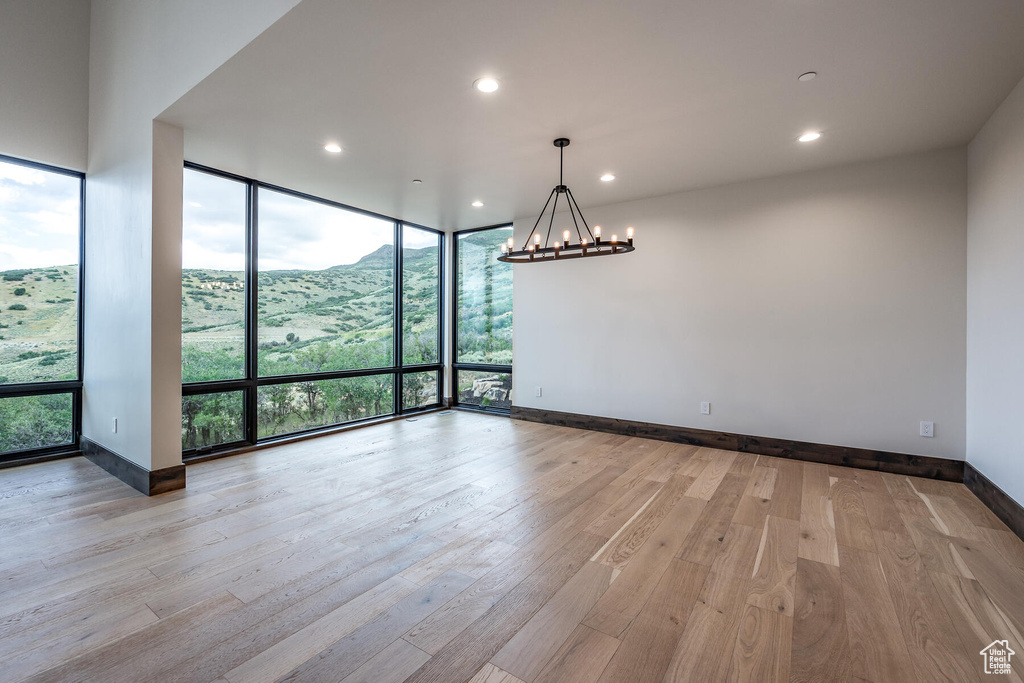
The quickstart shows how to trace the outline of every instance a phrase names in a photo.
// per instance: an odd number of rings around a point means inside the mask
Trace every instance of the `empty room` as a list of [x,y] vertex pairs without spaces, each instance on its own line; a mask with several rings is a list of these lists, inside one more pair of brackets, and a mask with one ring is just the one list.
[[1024,680],[1024,4],[1019,0],[678,0],[672,1],[0,0],[0,681],[105,683],[422,683],[895,682]]

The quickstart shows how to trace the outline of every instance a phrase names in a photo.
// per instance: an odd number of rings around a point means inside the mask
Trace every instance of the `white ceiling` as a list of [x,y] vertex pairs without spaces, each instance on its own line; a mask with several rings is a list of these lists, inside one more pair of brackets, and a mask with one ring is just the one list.
[[[1024,73],[1024,3],[1019,0],[713,0],[702,1],[376,0],[305,0],[165,112],[162,118],[186,128],[186,159],[443,229],[487,225],[537,213],[557,178],[557,153],[551,139],[567,135],[566,179],[583,207],[967,143]],[[485,96],[471,86],[483,74],[500,78],[501,90]],[[794,139],[810,128],[824,131],[820,141],[803,145]],[[337,140],[346,151],[330,156],[321,147]],[[820,73],[814,81],[799,83],[796,76],[811,69]],[[597,180],[607,170],[618,176],[611,184]]]

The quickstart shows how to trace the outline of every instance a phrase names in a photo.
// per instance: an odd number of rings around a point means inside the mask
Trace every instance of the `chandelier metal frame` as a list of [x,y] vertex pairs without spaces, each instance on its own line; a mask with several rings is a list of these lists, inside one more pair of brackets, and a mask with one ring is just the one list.
[[[602,239],[600,225],[591,230],[572,192],[563,180],[564,158],[564,148],[570,144],[569,138],[556,138],[553,143],[560,151],[559,184],[553,188],[521,250],[514,250],[514,239],[509,237],[508,243],[502,245],[502,254],[497,257],[499,261],[514,263],[536,263],[629,253],[635,250],[633,243],[633,227],[627,228],[626,239],[621,241],[617,235],[612,235],[610,240]],[[549,242],[560,195],[564,195],[572,219],[578,242],[570,243],[571,231],[563,230],[563,241]],[[537,229],[551,206],[546,236],[542,247]]]

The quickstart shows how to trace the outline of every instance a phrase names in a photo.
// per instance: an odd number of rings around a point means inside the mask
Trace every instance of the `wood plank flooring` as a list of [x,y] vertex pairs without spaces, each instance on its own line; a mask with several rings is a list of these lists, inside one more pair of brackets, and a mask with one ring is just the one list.
[[982,681],[981,648],[999,638],[1020,654],[1009,680],[1022,681],[1024,657],[1024,545],[962,485],[834,467],[456,412],[429,415],[189,466],[187,489],[148,499],[81,458],[0,471],[0,680],[267,683],[275,681],[502,683],[709,681]]

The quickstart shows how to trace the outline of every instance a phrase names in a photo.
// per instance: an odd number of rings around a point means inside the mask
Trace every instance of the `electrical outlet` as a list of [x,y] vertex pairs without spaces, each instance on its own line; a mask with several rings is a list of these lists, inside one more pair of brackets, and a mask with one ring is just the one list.
[[116,417],[115,416],[112,420],[112,433],[117,433],[118,429],[118,421]]
[[934,437],[934,423],[930,421],[920,421],[920,436],[929,438]]
[[538,398],[542,397],[542,387],[538,386],[537,386],[535,390],[535,396]]
[[700,407],[701,414],[706,415],[710,415],[711,406],[710,408],[710,402],[701,402]]

